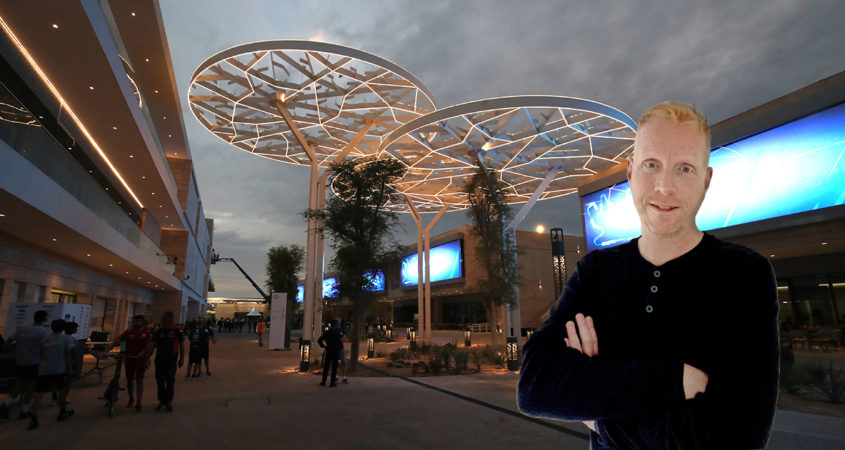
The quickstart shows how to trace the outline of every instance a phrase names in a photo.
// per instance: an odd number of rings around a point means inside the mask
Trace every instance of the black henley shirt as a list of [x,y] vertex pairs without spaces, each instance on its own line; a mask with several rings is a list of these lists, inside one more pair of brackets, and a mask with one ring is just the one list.
[[[591,252],[578,265],[549,317],[525,344],[518,388],[518,405],[524,413],[535,416],[571,420],[595,420],[597,431],[590,434],[592,448],[762,448],[767,442],[775,412],[779,360],[776,281],[770,263],[755,251],[719,240],[706,232],[698,245],[689,252],[656,268],[639,254],[637,239],[618,247]],[[565,322],[572,320],[577,312],[593,317],[600,353],[592,358],[565,346]],[[686,401],[682,383],[684,362],[710,375],[706,391]]]

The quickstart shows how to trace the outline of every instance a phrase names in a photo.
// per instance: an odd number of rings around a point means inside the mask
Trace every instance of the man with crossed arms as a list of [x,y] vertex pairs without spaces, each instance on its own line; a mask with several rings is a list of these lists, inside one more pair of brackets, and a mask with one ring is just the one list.
[[527,415],[584,422],[590,430],[591,448],[765,448],[775,412],[779,359],[776,281],[769,261],[752,250],[719,240],[697,228],[695,218],[711,181],[712,171],[709,165],[710,135],[706,119],[692,106],[678,102],[667,102],[651,107],[642,117],[627,170],[631,194],[641,221],[641,236],[618,247],[593,251],[580,261],[549,317],[524,345],[524,360],[518,386],[518,406]]

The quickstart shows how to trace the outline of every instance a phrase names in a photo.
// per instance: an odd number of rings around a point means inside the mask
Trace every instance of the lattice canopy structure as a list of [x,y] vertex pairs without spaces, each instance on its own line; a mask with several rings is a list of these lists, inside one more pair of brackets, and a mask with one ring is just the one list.
[[336,153],[342,150],[366,126],[366,133],[350,152],[347,158],[375,155],[383,138],[397,127],[436,109],[431,94],[412,74],[390,61],[356,49],[328,43],[296,40],[279,40],[252,43],[230,48],[207,59],[193,74],[189,94],[190,107],[200,123],[224,141],[253,154],[288,163],[309,165],[311,161],[278,110],[270,103],[280,99],[322,166],[328,166]]
[[[512,96],[474,101],[445,108],[413,120],[389,134],[379,148],[379,157],[395,157],[409,168],[406,176],[394,183],[398,192],[409,197],[420,212],[437,211],[445,205],[452,211],[470,206],[463,188],[474,174],[477,154],[487,168],[497,170],[508,187],[507,203],[527,202],[554,167],[558,171],[539,199],[547,199],[576,192],[579,178],[589,176],[623,162],[633,149],[636,122],[621,111],[594,101],[558,96]],[[398,196],[388,206],[395,211],[406,212],[409,206]]]

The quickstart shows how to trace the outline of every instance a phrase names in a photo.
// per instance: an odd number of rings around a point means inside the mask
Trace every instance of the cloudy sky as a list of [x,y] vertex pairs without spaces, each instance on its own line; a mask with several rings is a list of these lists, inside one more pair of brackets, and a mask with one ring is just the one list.
[[[636,119],[647,106],[671,98],[693,103],[715,123],[827,77],[845,70],[845,2],[837,0],[683,1],[610,0],[580,1],[401,1],[160,0],[189,140],[206,216],[215,219],[214,248],[223,256],[234,257],[263,286],[267,248],[281,244],[305,244],[305,223],[300,214],[307,206],[308,169],[253,156],[226,144],[198,124],[186,104],[189,77],[205,59],[229,47],[255,41],[277,39],[313,39],[355,47],[393,61],[416,75],[432,92],[439,107],[485,98],[529,94],[562,95],[593,99],[616,107]],[[539,203],[520,227],[531,230],[538,224],[562,227],[570,234],[581,234],[579,203],[574,195]],[[257,296],[256,292],[231,264],[217,264],[211,272],[218,291],[210,296]],[[447,213],[434,229],[435,235],[467,223],[464,212]],[[402,243],[414,243],[414,221],[403,215],[404,228],[396,236]]]

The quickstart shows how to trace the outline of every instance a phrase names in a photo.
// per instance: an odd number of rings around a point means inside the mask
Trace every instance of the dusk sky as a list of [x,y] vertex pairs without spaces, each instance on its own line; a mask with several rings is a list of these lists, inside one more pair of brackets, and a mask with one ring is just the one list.
[[[266,252],[272,245],[306,244],[306,224],[300,213],[307,208],[309,168],[281,163],[251,155],[219,140],[197,122],[186,102],[191,75],[205,59],[229,47],[255,41],[285,39],[312,39],[354,47],[387,59],[409,70],[430,89],[439,108],[488,97],[531,94],[562,95],[596,100],[619,109],[636,119],[648,106],[671,98],[695,104],[713,124],[800,88],[845,70],[845,1],[607,1],[285,1],[161,0],[161,7],[205,215],[215,220],[214,247],[221,256],[233,257],[264,287]],[[580,205],[576,194],[538,203],[522,224],[521,229],[562,227],[567,234],[582,234]],[[258,297],[257,293],[232,264],[221,263],[211,267],[216,290],[210,297]],[[447,213],[434,229],[433,236],[469,222],[464,211]],[[395,236],[400,243],[414,244],[415,225],[409,215],[402,215],[403,228]],[[434,215],[423,215],[427,223]]]

